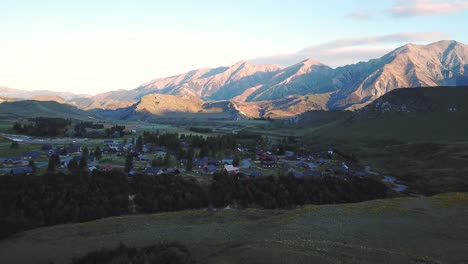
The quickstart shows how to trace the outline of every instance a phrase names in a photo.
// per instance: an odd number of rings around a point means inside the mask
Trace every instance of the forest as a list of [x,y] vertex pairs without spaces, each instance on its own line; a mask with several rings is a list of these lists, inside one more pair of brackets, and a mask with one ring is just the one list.
[[0,238],[4,238],[18,232],[39,227],[67,223],[88,221],[108,217],[128,214],[153,213],[206,208],[211,206],[222,208],[228,205],[239,208],[258,207],[270,209],[277,208],[289,208],[306,204],[327,204],[357,202],[388,197],[393,195],[384,184],[376,179],[355,177],[346,178],[324,177],[302,179],[291,176],[252,178],[240,175],[231,176],[221,172],[214,174],[212,184],[205,188],[191,178],[166,174],[155,176],[139,175],[129,178],[123,171],[115,170],[108,172],[96,170],[90,174],[86,173],[66,174],[60,173],[56,174],[50,173],[40,176],[0,176]]
[[92,252],[83,257],[73,260],[71,264],[114,264],[121,263],[144,264],[150,263],[167,264],[195,264],[195,261],[186,247],[176,242],[164,242],[154,245],[142,248],[134,248],[121,244],[116,249],[102,249],[98,251]]

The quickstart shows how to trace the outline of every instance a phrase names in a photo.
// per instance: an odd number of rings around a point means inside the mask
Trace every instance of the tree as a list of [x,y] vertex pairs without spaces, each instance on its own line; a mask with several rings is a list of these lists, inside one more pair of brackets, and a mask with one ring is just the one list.
[[83,150],[82,156],[86,158],[87,160],[89,157],[89,155],[90,153],[86,145],[85,148]]
[[192,157],[189,157],[187,160],[186,166],[186,170],[188,171],[192,171],[193,167],[193,161]]
[[136,149],[138,152],[142,152],[143,148],[143,140],[142,136],[140,136],[137,138],[136,145]]
[[47,171],[50,172],[55,172],[57,168],[56,163],[53,157],[54,155],[49,158]]
[[15,122],[13,126],[13,130],[19,132],[21,132],[22,128],[21,124],[19,122]]
[[94,152],[94,155],[97,160],[100,160],[102,157],[102,152],[99,146],[97,146]]
[[127,173],[130,172],[130,171],[133,167],[133,159],[132,155],[128,154],[127,153],[125,165],[125,170]]
[[165,166],[169,166],[171,162],[171,157],[169,153],[166,153],[165,157],[164,158],[164,164]]
[[79,167],[79,163],[77,159],[75,158],[73,158],[68,164],[67,166],[68,170],[72,172],[77,171]]
[[233,160],[233,161],[232,165],[236,167],[238,167],[240,163],[240,160],[239,156],[236,155]]
[[30,160],[29,161],[29,165],[32,169],[34,173],[35,171],[36,173],[37,167],[34,160],[32,159]]
[[19,147],[19,143],[16,141],[12,141],[11,145],[10,146],[11,149],[18,149]]
[[87,171],[88,167],[88,158],[84,155],[82,155],[82,156],[79,163],[79,167],[80,171]]

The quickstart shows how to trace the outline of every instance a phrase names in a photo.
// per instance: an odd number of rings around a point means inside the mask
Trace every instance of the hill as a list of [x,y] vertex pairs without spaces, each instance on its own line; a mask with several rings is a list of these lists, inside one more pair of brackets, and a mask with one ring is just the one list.
[[468,120],[468,87],[437,87],[433,88],[398,89],[386,94],[361,110],[354,112],[322,112],[312,111],[301,115],[295,129],[296,135],[305,137],[306,141],[318,148],[336,148],[347,155],[356,157],[364,166],[369,166],[382,173],[395,176],[414,191],[429,194],[451,191],[468,191],[468,123],[464,120]]
[[464,193],[451,193],[425,198],[401,198],[352,204],[317,206],[310,206],[289,210],[261,210],[257,209],[209,211],[188,211],[150,215],[143,215],[116,217],[85,223],[56,226],[27,231],[8,240],[0,241],[0,262],[14,264],[33,263],[67,263],[74,257],[79,257],[102,247],[114,247],[120,242],[138,248],[166,240],[177,240],[186,245],[199,263],[353,263],[464,263],[468,258],[465,247],[468,240],[468,224],[465,220],[468,216],[468,195]]
[[397,89],[382,96],[369,105],[358,111],[350,118],[342,122],[317,131],[317,135],[347,139],[357,139],[361,138],[381,140],[389,139],[404,140],[426,140],[443,141],[468,140],[468,123],[461,121],[468,118],[468,87],[434,87],[430,88]]
[[37,101],[27,100],[25,101],[9,102],[5,102],[0,104],[0,118],[4,119],[19,118],[42,117],[61,117],[65,118],[88,119],[90,114],[73,106],[65,104],[61,104],[53,101]]
[[91,112],[111,119],[128,120],[143,120],[147,121],[159,118],[169,118],[173,117],[182,118],[222,119],[231,120],[235,120],[245,118],[233,103],[228,101],[210,102],[207,103],[196,97],[188,95],[184,96],[178,96],[162,94],[149,94],[144,96],[135,104],[129,107],[112,110],[95,110]]

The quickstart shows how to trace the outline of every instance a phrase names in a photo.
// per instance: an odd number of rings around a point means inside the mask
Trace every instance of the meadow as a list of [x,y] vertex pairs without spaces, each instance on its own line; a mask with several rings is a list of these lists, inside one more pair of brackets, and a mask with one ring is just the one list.
[[468,195],[463,193],[450,193],[427,198],[400,198],[384,200],[378,200],[355,204],[308,206],[291,210],[266,210],[256,209],[211,211],[207,210],[115,217],[79,224],[70,224],[37,229],[18,234],[11,239],[0,242],[0,262],[14,264],[33,263],[68,263],[74,257],[79,257],[98,248],[111,248],[121,242],[136,247],[142,247],[161,241],[178,241],[186,245],[199,263],[394,263],[466,263],[468,259],[466,248],[468,241]]

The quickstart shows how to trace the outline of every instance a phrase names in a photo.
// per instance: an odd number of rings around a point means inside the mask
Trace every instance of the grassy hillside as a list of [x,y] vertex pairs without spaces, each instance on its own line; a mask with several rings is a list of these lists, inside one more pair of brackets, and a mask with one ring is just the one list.
[[9,240],[0,241],[0,262],[13,264],[32,263],[68,263],[72,257],[78,257],[102,247],[114,247],[120,242],[136,247],[146,246],[164,240],[177,240],[186,245],[199,263],[360,263],[466,263],[468,259],[466,248],[468,237],[468,194],[453,193],[427,198],[400,198],[389,200],[380,200],[356,204],[312,206],[291,210],[224,210],[216,212],[202,211],[189,211],[151,215],[117,217],[85,223],[64,225],[33,230],[21,234]]
[[353,113],[345,112],[325,113],[315,112],[309,113],[300,121],[298,134],[304,136],[308,142],[323,147],[333,147],[354,155],[365,165],[369,165],[381,172],[394,175],[412,187],[414,191],[433,194],[448,191],[468,191],[468,121],[468,87],[438,87],[395,90],[383,96],[361,110]]
[[66,118],[87,119],[90,114],[73,106],[62,104],[52,101],[38,101],[26,100],[28,101],[9,102],[5,102],[0,104],[0,119],[24,118],[37,117],[61,117]]

